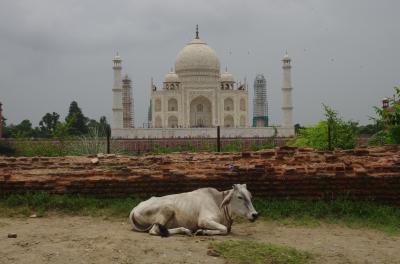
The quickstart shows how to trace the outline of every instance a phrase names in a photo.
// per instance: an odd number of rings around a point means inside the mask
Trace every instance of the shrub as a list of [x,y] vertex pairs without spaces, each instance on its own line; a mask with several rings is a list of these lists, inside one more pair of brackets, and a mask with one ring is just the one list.
[[357,142],[356,139],[356,123],[351,121],[345,121],[339,117],[337,112],[327,106],[323,105],[325,113],[326,119],[317,123],[316,126],[300,129],[295,139],[290,145],[298,147],[312,147],[321,150],[331,150],[335,148],[348,149],[354,148]]
[[49,156],[47,157],[61,156],[65,155],[63,143],[59,141],[44,141],[22,140],[15,140],[14,145],[16,150],[15,154],[19,156]]
[[15,155],[16,150],[15,149],[8,141],[0,141],[0,155],[4,155],[9,156]]

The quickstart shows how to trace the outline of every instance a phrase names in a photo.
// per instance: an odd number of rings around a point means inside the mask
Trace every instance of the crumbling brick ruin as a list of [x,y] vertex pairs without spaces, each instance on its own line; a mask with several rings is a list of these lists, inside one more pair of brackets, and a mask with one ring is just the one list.
[[0,157],[0,194],[5,194],[30,191],[47,191],[53,193],[75,193],[108,196],[137,196],[144,197],[182,192],[208,186],[227,190],[234,183],[246,183],[254,195],[259,197],[274,198],[309,199],[330,198],[345,196],[362,200],[373,200],[400,206],[400,146],[393,145],[383,147],[325,152],[316,151],[312,149],[284,147],[254,152],[232,153],[177,153],[165,155],[126,156],[104,155],[97,157]]

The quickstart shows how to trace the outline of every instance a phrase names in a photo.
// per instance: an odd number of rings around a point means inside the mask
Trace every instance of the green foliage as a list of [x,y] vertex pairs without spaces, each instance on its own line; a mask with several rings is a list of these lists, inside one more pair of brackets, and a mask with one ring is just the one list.
[[227,240],[223,241],[216,241],[211,243],[211,247],[218,252],[231,263],[272,264],[297,264],[310,263],[312,256],[310,253],[304,251],[300,251],[290,247],[258,242],[249,240]]
[[87,127],[88,120],[83,114],[76,101],[74,101],[70,103],[69,112],[65,120],[67,124],[68,130],[68,134],[70,135],[77,136],[88,133],[88,125]]
[[224,152],[239,152],[243,151],[244,147],[243,141],[239,140],[236,140],[236,141],[224,145],[221,150]]
[[315,126],[300,129],[295,139],[290,145],[300,147],[312,147],[321,150],[327,150],[336,148],[349,149],[356,147],[357,123],[350,121],[343,121],[338,115],[336,111],[325,105],[323,105],[325,113],[326,120],[318,122]]
[[55,138],[62,139],[60,140],[67,138],[69,136],[68,131],[69,131],[68,128],[67,124],[62,122],[59,122],[56,126],[56,127],[53,134]]
[[396,86],[398,87],[394,87],[394,93],[392,97],[388,98],[389,104],[388,108],[373,107],[378,117],[372,118],[380,129],[381,130],[374,135],[369,142],[371,145],[394,144],[400,144],[400,86]]
[[16,151],[14,147],[7,141],[0,140],[0,155],[4,155],[9,156],[15,155]]
[[15,149],[15,155],[20,156],[25,156],[29,157],[36,156],[44,156],[49,157],[62,156],[67,154],[67,153],[62,142],[58,141],[40,141],[40,142],[25,140],[16,140],[13,142],[13,146]]
[[[60,115],[54,112],[52,113],[46,113],[41,120],[38,127],[33,128],[32,123],[28,120],[23,120],[20,124],[7,126],[5,117],[3,120],[3,138],[10,138],[24,139],[28,138],[56,138],[62,141],[69,138],[69,139],[85,135],[93,138],[92,131],[96,130],[99,137],[105,137],[107,133],[106,132],[110,130],[110,127],[105,116],[100,117],[99,122],[93,119],[89,121],[83,114],[77,103],[74,100],[70,105],[68,115],[65,122],[59,121]],[[36,145],[34,146],[30,146],[19,143],[18,146],[20,150],[19,153],[50,153],[45,156],[54,156],[54,147],[50,144],[45,144],[45,146],[40,147]]]
[[369,125],[362,126],[358,126],[357,129],[357,133],[360,135],[373,135],[378,132],[382,130],[384,128],[380,125],[376,124],[367,124]]
[[110,125],[109,125],[105,116],[100,117],[100,118],[99,122],[93,119],[89,120],[88,125],[89,131],[94,129],[98,131],[98,135],[101,137],[106,137],[107,133],[107,129],[108,131],[110,129]]
[[87,155],[101,153],[105,153],[106,151],[106,140],[104,137],[100,137],[100,133],[97,126],[89,129],[89,133],[87,135],[83,135],[78,138],[78,140],[72,141],[67,147],[67,151],[69,155]]
[[325,121],[319,121],[315,126],[302,129],[299,130],[298,134],[293,143],[291,143],[292,146],[301,147],[311,147],[316,148],[321,150],[325,150],[328,149],[327,122]]
[[338,224],[343,224],[350,227],[364,227],[371,228],[383,231],[389,234],[400,234],[400,208],[382,205],[368,201],[354,201],[344,198],[333,200],[302,201],[292,200],[268,200],[256,198],[253,203],[258,212],[267,219],[275,220],[304,225],[309,223],[314,224],[320,221]]
[[[255,198],[253,204],[261,216],[261,219],[278,221],[284,224],[307,225],[317,225],[321,222],[345,225],[354,228],[370,228],[380,230],[392,235],[400,234],[400,208],[382,205],[377,203],[366,201],[354,201],[344,198],[331,201],[325,200],[319,200],[315,201],[307,200],[302,201],[292,200],[263,199]],[[140,202],[140,199],[126,198],[95,197],[91,196],[75,195],[60,195],[50,194],[46,192],[35,192],[37,193],[17,194],[13,194],[0,196],[0,216],[28,215],[34,211],[43,214],[54,211],[68,214],[79,215],[107,216],[108,217],[126,217],[132,208]]]
[[131,209],[139,203],[140,199],[128,198],[100,198],[77,195],[52,195],[46,192],[36,192],[38,193],[14,194],[0,198],[0,216],[14,216],[23,215],[27,216],[33,212],[34,212],[42,216],[51,211],[55,211],[72,215],[82,215],[99,216],[118,217],[120,218],[128,216]]
[[41,121],[39,123],[39,127],[41,135],[41,137],[45,137],[46,138],[51,137],[53,136],[57,126],[59,122],[59,114],[58,114],[54,112],[52,114],[48,113],[47,113],[43,116]]
[[297,134],[300,130],[306,128],[304,127],[297,123],[297,125],[296,123],[294,127],[295,129],[295,134]]
[[17,138],[30,138],[34,136],[34,129],[32,128],[32,124],[29,120],[25,119],[19,124],[15,126],[11,127],[11,131],[12,137]]
[[250,146],[250,150],[252,151],[256,151],[266,149],[271,149],[275,147],[272,141],[271,140],[267,140],[262,143],[263,144],[258,144],[254,143]]
[[400,125],[390,125],[388,129],[390,135],[392,139],[394,144],[400,144]]
[[387,144],[393,144],[394,142],[392,136],[386,131],[383,130],[376,133],[369,139],[368,144],[372,146],[381,146]]

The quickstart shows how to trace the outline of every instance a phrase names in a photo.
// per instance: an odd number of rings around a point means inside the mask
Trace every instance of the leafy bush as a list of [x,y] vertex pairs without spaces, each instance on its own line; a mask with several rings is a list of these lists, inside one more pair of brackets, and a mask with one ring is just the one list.
[[231,143],[229,143],[223,146],[222,149],[223,152],[239,152],[243,151],[244,147],[244,145],[242,141],[241,141],[238,140]]
[[7,141],[1,141],[0,139],[0,155],[4,155],[9,156],[14,155],[16,151],[14,147]]
[[345,121],[339,117],[336,111],[327,106],[323,105],[325,112],[326,120],[318,122],[315,126],[300,129],[295,139],[290,145],[300,147],[312,147],[321,150],[331,150],[335,148],[348,149],[354,148],[356,145],[356,135],[357,123],[350,121]]
[[30,140],[16,140],[13,144],[16,150],[15,154],[18,156],[46,156],[51,157],[58,156],[62,156],[66,154],[62,142],[58,141],[38,141],[38,142]]
[[368,144],[372,146],[381,146],[385,144],[393,144],[393,140],[391,136],[388,132],[384,131],[380,131],[376,133],[368,140]]
[[374,107],[374,109],[378,117],[371,119],[375,120],[376,124],[382,130],[373,135],[373,136],[369,142],[372,145],[395,144],[400,144],[400,86],[394,88],[395,92],[392,97],[387,99],[389,104],[386,108]]
[[261,144],[259,144],[253,143],[250,148],[252,152],[253,151],[256,151],[266,149],[270,149],[274,148],[274,145],[272,141],[271,140],[267,140]]

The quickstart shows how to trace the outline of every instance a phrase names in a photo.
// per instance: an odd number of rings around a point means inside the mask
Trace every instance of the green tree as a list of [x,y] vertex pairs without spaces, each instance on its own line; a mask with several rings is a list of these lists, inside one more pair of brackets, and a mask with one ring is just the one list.
[[357,131],[356,133],[357,122],[345,121],[339,117],[337,112],[328,106],[323,105],[326,119],[318,122],[315,126],[300,129],[294,141],[291,145],[301,147],[311,147],[323,150],[331,150],[335,148],[350,149],[355,147],[357,142],[356,139]]
[[63,122],[58,122],[54,131],[53,136],[60,139],[64,139],[64,138],[68,137],[69,133],[67,124]]
[[99,132],[98,133],[100,137],[105,137],[106,135],[107,129],[109,129],[110,125],[109,125],[105,116],[101,116],[99,120],[99,121],[93,119],[89,120],[88,125],[89,129],[94,129]]
[[87,134],[88,132],[88,125],[87,127],[88,119],[83,114],[76,101],[74,101],[70,103],[69,112],[65,120],[67,124],[68,130],[69,135],[73,135],[74,136],[78,135]]
[[34,130],[32,127],[32,123],[27,119],[25,119],[19,124],[13,127],[12,127],[11,131],[12,137],[17,138],[26,138],[33,137],[34,135]]
[[59,122],[60,115],[54,112],[51,114],[52,113],[47,113],[43,116],[41,121],[39,123],[39,127],[41,135],[41,136],[45,137],[49,137],[53,136],[55,130],[57,125]]
[[296,135],[301,129],[305,128],[298,123],[294,125]]
[[7,120],[3,115],[2,119],[3,117],[2,128],[2,137],[5,138],[10,138],[12,135],[11,127],[9,126],[7,126]]
[[378,117],[372,118],[376,123],[378,127],[381,127],[381,131],[378,132],[371,138],[370,143],[374,145],[389,144],[400,144],[400,86],[396,86],[394,89],[394,93],[392,97],[388,98],[389,104],[388,108],[373,107]]

